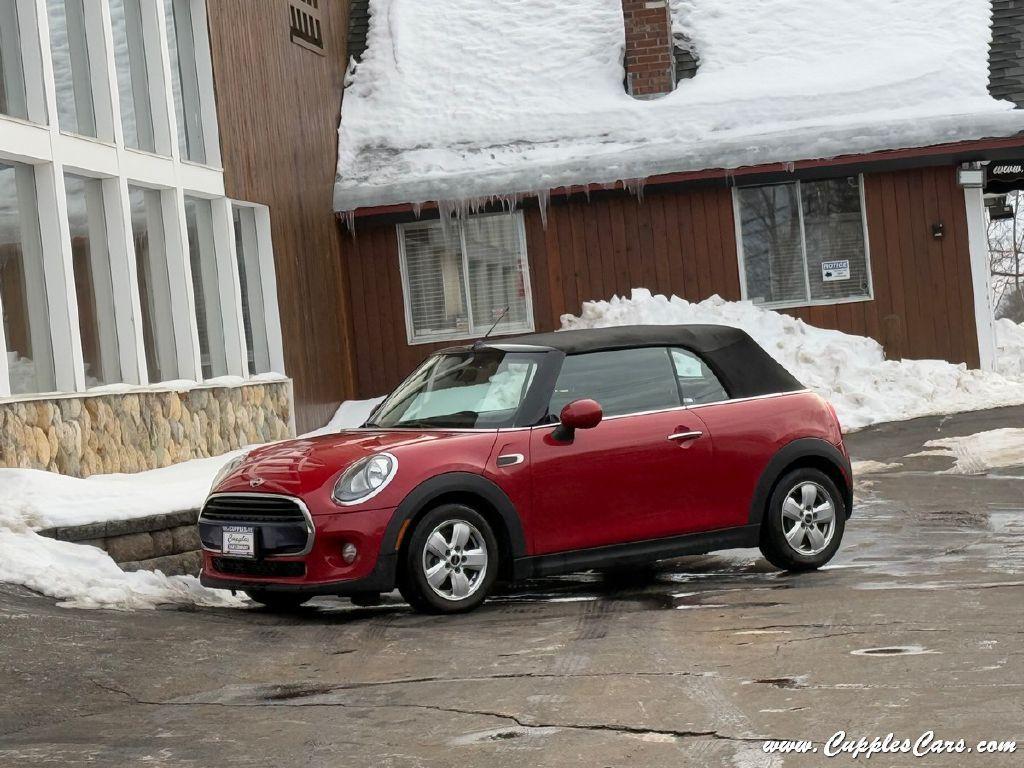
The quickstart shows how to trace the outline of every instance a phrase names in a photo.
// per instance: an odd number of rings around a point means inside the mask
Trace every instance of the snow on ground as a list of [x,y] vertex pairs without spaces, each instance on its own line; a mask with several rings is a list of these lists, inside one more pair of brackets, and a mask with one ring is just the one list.
[[[169,577],[159,572],[123,572],[106,553],[95,547],[54,540],[35,533],[39,529],[145,516],[196,508],[203,502],[218,470],[241,450],[219,456],[185,462],[165,468],[133,474],[98,475],[82,479],[37,470],[0,468],[0,582],[16,583],[62,601],[61,606],[88,608],[142,609],[164,604],[183,604],[222,607],[240,607],[248,603],[225,592],[203,588],[194,576]],[[325,434],[360,425],[377,401],[344,402],[328,426],[312,434]]]
[[[610,301],[585,302],[580,316],[563,315],[562,329],[572,329],[634,324],[718,323],[742,328],[807,387],[829,400],[835,408],[846,431],[877,423],[1024,403],[1024,374],[1015,379],[993,372],[984,372],[938,360],[885,360],[881,345],[873,339],[817,328],[787,315],[757,307],[749,302],[728,302],[716,296],[695,304],[675,296],[652,295],[647,289],[634,289],[630,298],[613,297]],[[1019,337],[1013,336],[1002,349],[1009,358],[1020,355]],[[1000,362],[1001,370],[1009,372],[1021,364],[1018,358]]]
[[414,0],[372,0],[367,52],[350,76],[341,123],[335,207],[340,210],[391,203],[464,200],[491,195],[527,194],[569,184],[613,182],[664,173],[782,162],[995,136],[1009,136],[1024,128],[1024,113],[992,98],[987,92],[991,9],[990,0],[862,0],[842,3],[835,0],[671,0],[675,28],[689,36],[701,61],[697,75],[663,98],[637,101],[624,91],[622,0],[447,0],[443,3]]
[[958,474],[983,474],[992,469],[1011,467],[1024,466],[1024,428],[1003,428],[964,436],[934,439],[924,444],[925,450],[913,456],[941,456],[952,457],[955,461],[954,466],[946,472]]

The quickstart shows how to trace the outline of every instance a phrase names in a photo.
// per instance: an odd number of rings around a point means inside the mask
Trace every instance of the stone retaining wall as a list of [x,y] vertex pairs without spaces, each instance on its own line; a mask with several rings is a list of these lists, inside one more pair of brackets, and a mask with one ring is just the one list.
[[293,435],[291,381],[286,380],[227,387],[202,387],[171,391],[139,391],[116,394],[61,396],[51,398],[0,402],[0,466],[42,469],[78,477],[119,472],[130,473],[167,466],[185,460],[215,456],[240,447],[287,438]]
[[175,513],[69,527],[54,528],[38,531],[42,535],[59,540],[94,546],[104,550],[126,571],[147,570],[159,570],[168,575],[198,574],[202,564],[201,545],[196,526],[199,510],[184,510]]

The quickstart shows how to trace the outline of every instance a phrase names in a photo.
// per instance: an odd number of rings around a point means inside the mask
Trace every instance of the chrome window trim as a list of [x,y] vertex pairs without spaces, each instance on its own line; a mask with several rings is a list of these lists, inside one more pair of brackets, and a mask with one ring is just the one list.
[[[284,555],[269,555],[264,558],[268,560],[308,556],[312,549],[315,541],[315,528],[312,517],[306,505],[300,498],[284,494],[241,492],[223,492],[210,494],[204,502],[197,520],[197,527],[200,523],[205,522],[210,525],[222,525],[221,521],[204,521],[203,516],[206,506],[210,499],[223,497],[272,498],[284,499],[295,503],[301,511],[306,523],[307,531],[307,543],[301,552]],[[206,547],[201,541],[202,549],[213,554],[231,557],[222,551]]]

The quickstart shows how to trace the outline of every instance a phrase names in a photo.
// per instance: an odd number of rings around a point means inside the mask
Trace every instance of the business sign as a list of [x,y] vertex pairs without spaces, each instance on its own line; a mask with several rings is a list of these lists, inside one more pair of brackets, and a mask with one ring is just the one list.
[[821,266],[823,282],[831,282],[849,280],[851,276],[849,260],[835,260],[831,261],[824,261]]
[[1008,161],[992,161],[986,168],[986,179],[985,192],[992,193],[1004,193],[1015,190],[1024,189],[1024,160],[1012,160]]

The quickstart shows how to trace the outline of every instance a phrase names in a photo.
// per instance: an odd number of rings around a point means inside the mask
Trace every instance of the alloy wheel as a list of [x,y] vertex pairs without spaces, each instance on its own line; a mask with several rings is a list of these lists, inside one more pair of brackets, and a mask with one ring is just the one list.
[[485,538],[475,526],[465,520],[447,520],[436,526],[427,538],[422,555],[422,569],[427,582],[434,593],[449,601],[460,601],[474,594],[484,584],[488,563],[488,552]]
[[804,481],[795,486],[786,496],[781,509],[783,533],[792,550],[803,556],[814,556],[820,554],[830,545],[835,529],[835,505],[831,497],[823,487],[814,482]]

